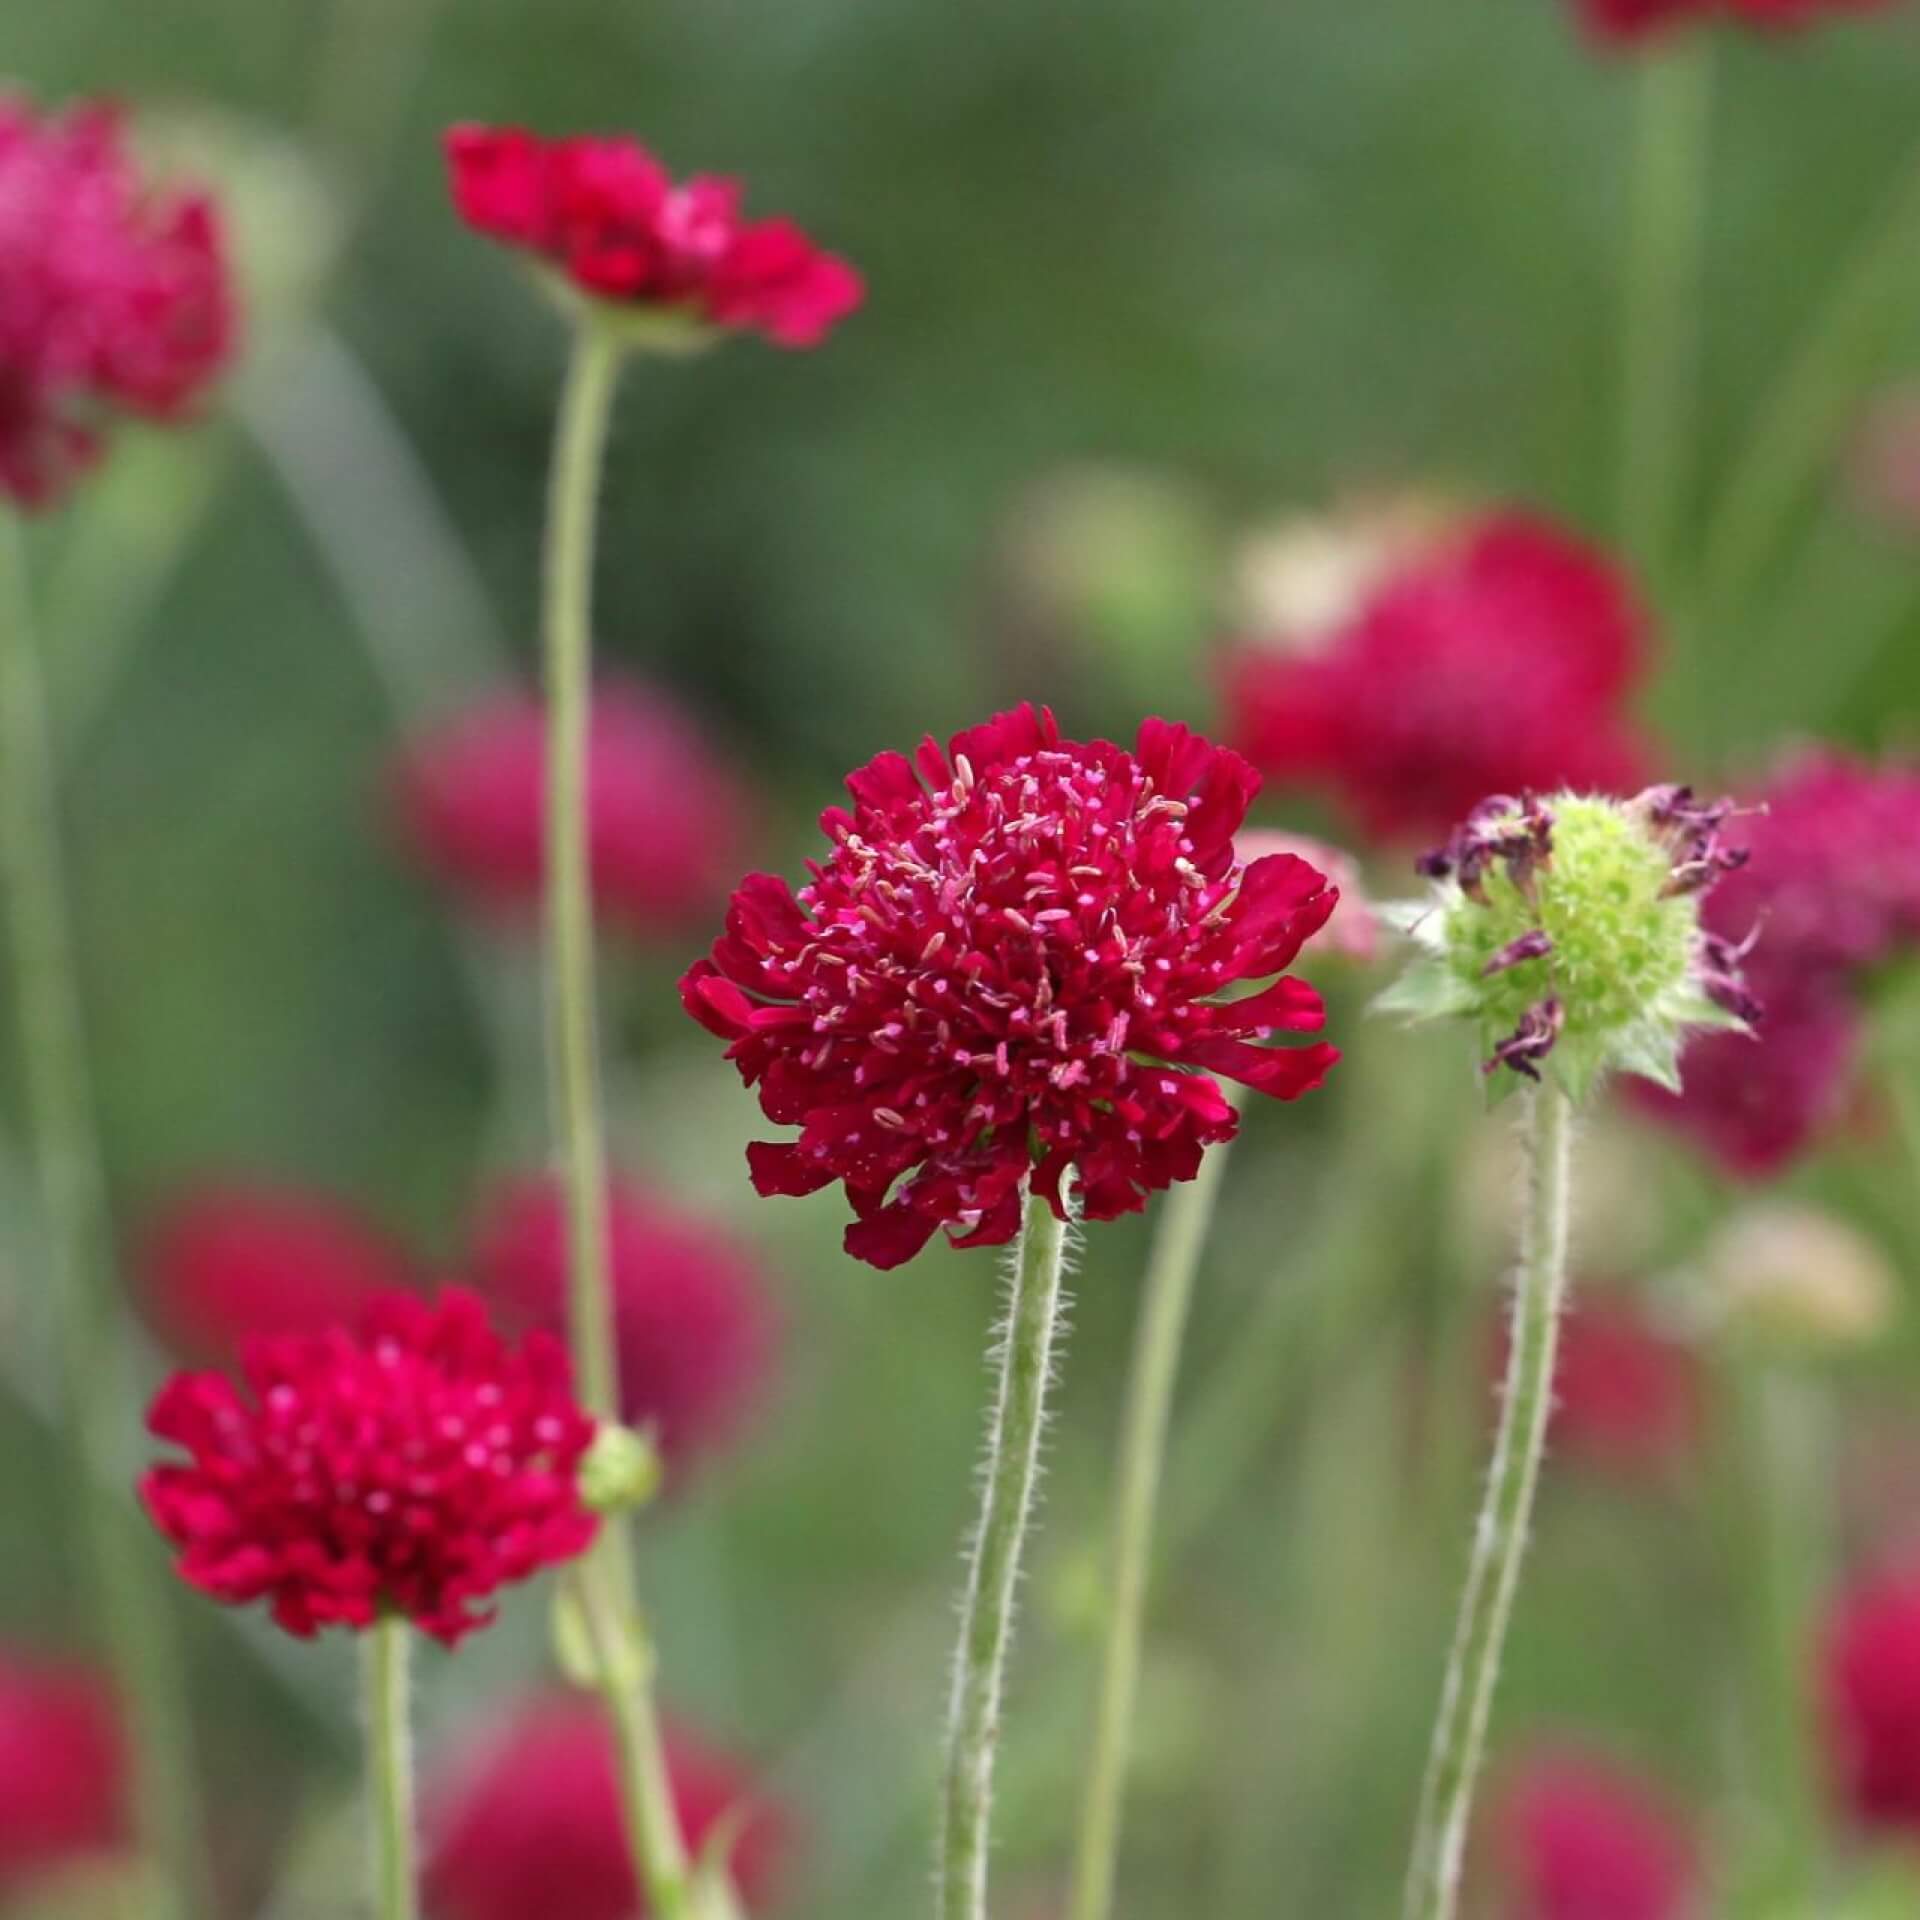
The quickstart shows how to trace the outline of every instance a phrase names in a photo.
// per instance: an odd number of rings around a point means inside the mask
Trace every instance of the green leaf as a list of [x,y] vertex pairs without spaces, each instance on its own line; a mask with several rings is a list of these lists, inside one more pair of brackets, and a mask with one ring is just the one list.
[[1676,1094],[1682,1090],[1679,1063],[1681,1036],[1669,1022],[1651,1018],[1631,1028],[1616,1038],[1611,1049],[1612,1064],[1621,1071],[1636,1074]]
[[1430,959],[1416,960],[1369,1004],[1369,1012],[1396,1014],[1415,1022],[1471,1014],[1477,1010],[1480,999],[1472,987],[1451,970]]

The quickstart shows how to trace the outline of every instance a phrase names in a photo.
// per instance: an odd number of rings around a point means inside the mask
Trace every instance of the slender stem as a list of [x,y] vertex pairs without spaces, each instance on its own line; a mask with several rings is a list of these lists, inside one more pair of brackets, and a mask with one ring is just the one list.
[[953,1680],[937,1889],[938,1920],[986,1920],[992,1774],[1022,1549],[1037,1486],[1046,1394],[1058,1331],[1068,1230],[1042,1198],[1029,1194],[1020,1241],[1015,1251],[996,1396],[990,1422],[978,1527],[972,1545]]
[[[567,1201],[570,1340],[582,1403],[601,1420],[618,1420],[620,1399],[608,1236],[606,1152],[599,1085],[593,909],[588,839],[587,762],[592,660],[591,596],[596,498],[622,350],[617,340],[589,316],[579,322],[560,408],[549,489],[544,614],[548,728],[545,908],[550,1072],[559,1170]],[[630,1542],[621,1522],[610,1518],[579,1576],[595,1639],[603,1699],[616,1736],[631,1840],[655,1920],[683,1920],[691,1912],[688,1867],[653,1702],[651,1660],[637,1614]]]
[[1404,1910],[1407,1920],[1452,1920],[1457,1908],[1472,1803],[1500,1661],[1521,1568],[1551,1409],[1560,1316],[1564,1300],[1570,1203],[1571,1111],[1566,1096],[1549,1083],[1529,1096],[1529,1170],[1521,1265],[1515,1281],[1510,1350],[1503,1405],[1487,1492],[1474,1534],[1469,1573],[1445,1680],[1417,1827]]
[[171,1639],[166,1596],[121,1511],[129,1478],[120,1419],[130,1402],[107,1283],[109,1227],[104,1176],[96,1137],[59,843],[50,739],[37,647],[30,625],[24,536],[16,520],[0,513],[0,858],[32,1152],[39,1192],[49,1295],[54,1306],[64,1416],[72,1438],[73,1496],[86,1541],[99,1632],[130,1731],[137,1831],[155,1877],[150,1910],[162,1920],[212,1911],[205,1885],[189,1721]]
[[1620,526],[1625,550],[1644,578],[1657,583],[1670,559],[1674,528],[1687,488],[1697,366],[1700,264],[1713,91],[1712,36],[1681,35],[1643,60],[1629,214],[1623,373]]
[[1163,1203],[1145,1281],[1120,1442],[1104,1662],[1091,1753],[1083,1796],[1073,1888],[1067,1910],[1071,1920],[1106,1920],[1111,1910],[1141,1651],[1156,1508],[1175,1386],[1192,1295],[1228,1152],[1223,1145],[1206,1154],[1195,1179],[1170,1191]]
[[371,1862],[375,1920],[414,1920],[417,1913],[414,1850],[415,1821],[408,1676],[411,1632],[403,1616],[384,1616],[362,1636]]
[[1705,540],[1698,598],[1710,618],[1735,608],[1776,545],[1783,528],[1815,479],[1871,367],[1883,330],[1900,324],[1904,312],[1900,296],[1920,254],[1920,154],[1896,183],[1816,318],[1812,328],[1760,409]]
[[569,1324],[582,1402],[599,1418],[618,1418],[618,1384],[606,1211],[606,1160],[597,1057],[595,963],[587,810],[588,732],[592,662],[591,603],[596,498],[620,359],[619,343],[589,319],[579,323],[560,407],[550,480],[545,560],[544,646],[547,690],[546,910],[549,1040],[558,1161],[566,1192],[569,1254]]

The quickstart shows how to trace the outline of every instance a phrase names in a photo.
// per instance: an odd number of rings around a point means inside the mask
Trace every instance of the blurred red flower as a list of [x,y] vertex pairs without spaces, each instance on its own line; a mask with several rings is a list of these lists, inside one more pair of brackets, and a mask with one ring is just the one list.
[[[479,1745],[427,1787],[425,1888],[429,1907],[442,1920],[522,1920],[545,1912],[561,1920],[644,1920],[648,1908],[636,1877],[622,1815],[614,1752],[604,1714],[588,1700],[557,1696],[523,1702],[480,1737]],[[697,1853],[725,1816],[745,1817],[729,1857],[737,1890],[749,1912],[765,1908],[790,1839],[785,1814],[753,1799],[745,1771],[679,1727],[669,1727],[665,1741],[674,1797],[689,1848]]]
[[1245,999],[1218,1000],[1226,988],[1279,974],[1332,913],[1337,897],[1314,868],[1291,854],[1240,864],[1232,846],[1259,778],[1240,757],[1162,719],[1143,722],[1135,749],[1063,741],[1050,711],[1024,706],[916,754],[883,753],[847,780],[854,805],[821,816],[831,849],[797,897],[779,877],[751,875],[735,894],[724,935],[681,983],[688,1012],[721,1039],[771,1122],[802,1127],[799,1142],[750,1147],[752,1180],[762,1194],[807,1194],[840,1180],[858,1218],[845,1237],[849,1253],[885,1268],[909,1259],[944,1225],[958,1245],[1003,1244],[1017,1234],[1026,1177],[1059,1209],[1061,1177],[1074,1166],[1088,1219],[1139,1210],[1148,1193],[1195,1175],[1205,1146],[1232,1139],[1239,1123],[1213,1072],[1286,1100],[1315,1088],[1339,1056],[1324,1043],[1294,1049],[1255,1043],[1324,1024],[1319,995],[1286,975]]
[[1881,767],[1824,749],[1788,763],[1725,830],[1728,843],[1749,850],[1747,865],[1724,876],[1701,912],[1706,930],[1733,944],[1755,940],[1744,971],[1764,1010],[1757,1037],[1711,1035],[1693,1041],[1681,1062],[1685,1091],[1678,1096],[1635,1082],[1634,1095],[1645,1108],[1692,1133],[1728,1170],[1756,1177],[1771,1174],[1815,1142],[1845,1107],[1857,1049],[1859,979],[1920,938],[1920,767],[1895,762]]
[[[1549,1444],[1557,1455],[1599,1471],[1635,1480],[1657,1478],[1691,1458],[1701,1433],[1703,1383],[1698,1359],[1690,1346],[1655,1326],[1635,1302],[1615,1288],[1580,1296],[1562,1319]],[[1503,1312],[1488,1343],[1494,1380],[1504,1379],[1510,1341],[1508,1323]]]
[[210,199],[196,192],[163,190],[140,177],[115,109],[98,103],[45,114],[25,99],[0,95],[0,492],[27,509],[53,505],[103,449],[105,421],[117,411],[165,422],[181,416],[228,360],[234,347],[235,313],[219,221]]
[[1269,646],[1257,634],[1235,647],[1226,666],[1225,695],[1234,739],[1262,770],[1286,785],[1322,789],[1343,804],[1364,831],[1379,838],[1444,834],[1488,794],[1568,787],[1626,791],[1639,784],[1645,755],[1625,710],[1644,658],[1644,616],[1626,581],[1602,554],[1540,518],[1512,510],[1436,524],[1362,591],[1347,618]]
[[[609,1229],[623,1419],[632,1426],[652,1428],[675,1475],[700,1457],[727,1443],[766,1389],[772,1359],[773,1319],[755,1252],[719,1225],[675,1208],[646,1188],[616,1179],[609,1190]],[[562,1193],[551,1180],[523,1179],[498,1187],[483,1207],[472,1256],[472,1278],[477,1288],[509,1319],[562,1329],[567,1305],[567,1235]]]
[[242,1179],[204,1183],[181,1192],[155,1215],[142,1237],[137,1261],[146,1313],[173,1350],[202,1365],[231,1366],[251,1336],[319,1333],[327,1327],[355,1322],[374,1295],[412,1285],[414,1274],[406,1255],[353,1209],[330,1196],[298,1188]]
[[1507,1899],[1502,1911],[1509,1920],[1679,1920],[1694,1900],[1696,1870],[1692,1841],[1674,1813],[1640,1781],[1596,1755],[1569,1746],[1541,1749],[1511,1769],[1494,1803],[1490,1823]]
[[[589,855],[597,905],[614,923],[638,937],[672,932],[709,909],[736,868],[746,837],[749,806],[742,783],[704,742],[690,717],[662,693],[628,682],[604,679],[593,694],[588,741]],[[546,714],[539,700],[517,692],[493,698],[440,730],[409,742],[398,759],[394,784],[403,831],[428,868],[449,887],[495,915],[532,918],[538,912],[544,868]]]
[[524,129],[465,125],[450,129],[445,141],[454,203],[461,217],[480,233],[539,257],[594,299],[683,313],[695,321],[719,328],[755,328],[782,347],[813,347],[861,303],[862,278],[843,259],[819,249],[790,219],[746,220],[741,213],[741,185],[730,179],[699,175],[677,185],[644,146],[626,137],[544,139]]
[[584,1551],[598,1524],[581,1504],[575,1474],[594,1427],[572,1398],[567,1352],[551,1335],[535,1331],[515,1351],[492,1330],[477,1298],[451,1289],[433,1303],[410,1295],[383,1295],[363,1315],[358,1331],[255,1339],[246,1347],[244,1393],[223,1373],[178,1373],[161,1389],[148,1416],[152,1433],[185,1449],[191,1463],[156,1465],[141,1481],[141,1495],[158,1529],[178,1549],[180,1576],[217,1600],[237,1605],[267,1598],[277,1624],[303,1638],[333,1624],[363,1630],[388,1608],[450,1645],[492,1617],[478,1608],[500,1587]]
[[91,1670],[76,1665],[46,1664],[10,1649],[0,1652],[0,1897],[37,1875],[119,1849],[127,1839],[125,1761],[118,1719],[107,1684]]
[[1586,26],[1602,41],[1633,43],[1683,23],[1725,20],[1760,29],[1789,29],[1807,26],[1828,15],[1875,11],[1892,4],[1892,0],[1577,0]]
[[1865,1828],[1920,1836],[1920,1566],[1909,1565],[1866,1578],[1838,1597],[1827,1626],[1824,1653],[1823,1690],[1830,1762],[1837,1792],[1847,1813]]

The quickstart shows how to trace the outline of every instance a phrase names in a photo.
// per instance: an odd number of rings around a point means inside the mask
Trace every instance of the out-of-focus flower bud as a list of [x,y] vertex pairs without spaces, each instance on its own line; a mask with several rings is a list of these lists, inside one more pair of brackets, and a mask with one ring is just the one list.
[[1382,932],[1356,859],[1344,850],[1308,836],[1277,830],[1253,830],[1236,836],[1237,855],[1245,863],[1274,854],[1294,854],[1322,873],[1339,892],[1339,902],[1320,935],[1320,951],[1366,966],[1378,959]]
[[1871,1343],[1886,1331],[1897,1313],[1898,1283],[1890,1262],[1878,1246],[1845,1221],[1816,1207],[1764,1202],[1735,1213],[1713,1238],[1704,1257],[1709,1310],[1730,1328],[1788,1348],[1845,1348]]

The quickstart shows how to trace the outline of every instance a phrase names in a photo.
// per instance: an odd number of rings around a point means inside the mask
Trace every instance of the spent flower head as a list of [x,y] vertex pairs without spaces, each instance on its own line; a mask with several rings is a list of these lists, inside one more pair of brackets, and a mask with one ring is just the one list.
[[863,280],[845,260],[818,248],[791,219],[746,220],[738,181],[704,175],[676,183],[642,144],[625,136],[546,139],[523,128],[462,125],[449,130],[445,141],[454,205],[469,226],[540,261],[546,278],[638,346],[685,352],[731,330],[756,329],[784,348],[813,347],[862,302]]
[[516,1350],[492,1330],[476,1297],[449,1289],[434,1303],[405,1293],[381,1297],[368,1309],[357,1331],[255,1339],[246,1350],[243,1387],[221,1373],[179,1373],[162,1388],[148,1416],[152,1433],[183,1448],[190,1460],[153,1467],[140,1484],[147,1512],[178,1553],[178,1571],[189,1584],[230,1605],[267,1599],[277,1625],[302,1638],[334,1624],[362,1630],[395,1613],[449,1646],[492,1617],[483,1605],[498,1588],[585,1551],[599,1524],[582,1502],[577,1476],[595,1427],[573,1398],[567,1351],[554,1337],[536,1330]]
[[750,1148],[753,1182],[763,1194],[808,1194],[840,1180],[859,1220],[847,1233],[848,1252],[886,1268],[910,1258],[943,1226],[959,1245],[1002,1244],[1016,1235],[1027,1181],[1062,1213],[1061,1178],[1073,1168],[1086,1218],[1107,1219],[1142,1208],[1148,1193],[1195,1176],[1205,1147],[1233,1138],[1239,1117],[1212,1074],[1286,1100],[1316,1087],[1339,1055],[1324,1042],[1292,1049],[1267,1042],[1324,1024],[1319,994],[1283,972],[1333,912],[1337,897],[1318,871],[1293,853],[1240,862],[1233,843],[1259,779],[1243,759],[1164,719],[1143,721],[1134,749],[1063,740],[1049,711],[1027,705],[907,756],[885,752],[848,779],[853,806],[822,815],[829,850],[797,897],[778,877],[751,875],[736,893],[724,935],[681,984],[688,1013],[721,1039],[770,1120],[802,1129],[797,1141]]
[[1549,1074],[1574,1098],[1583,1099],[1608,1070],[1628,1071],[1675,1087],[1684,1037],[1700,1028],[1748,1028],[1761,1012],[1743,979],[1744,948],[1703,928],[1699,904],[1720,877],[1744,861],[1721,841],[1728,803],[1700,804],[1685,787],[1658,787],[1625,801],[1563,791],[1546,800],[1497,794],[1481,803],[1445,843],[1418,863],[1431,885],[1429,898],[1391,911],[1420,949],[1415,960],[1377,1005],[1417,1018],[1460,1017],[1478,1025],[1483,1072],[1499,1093]]

